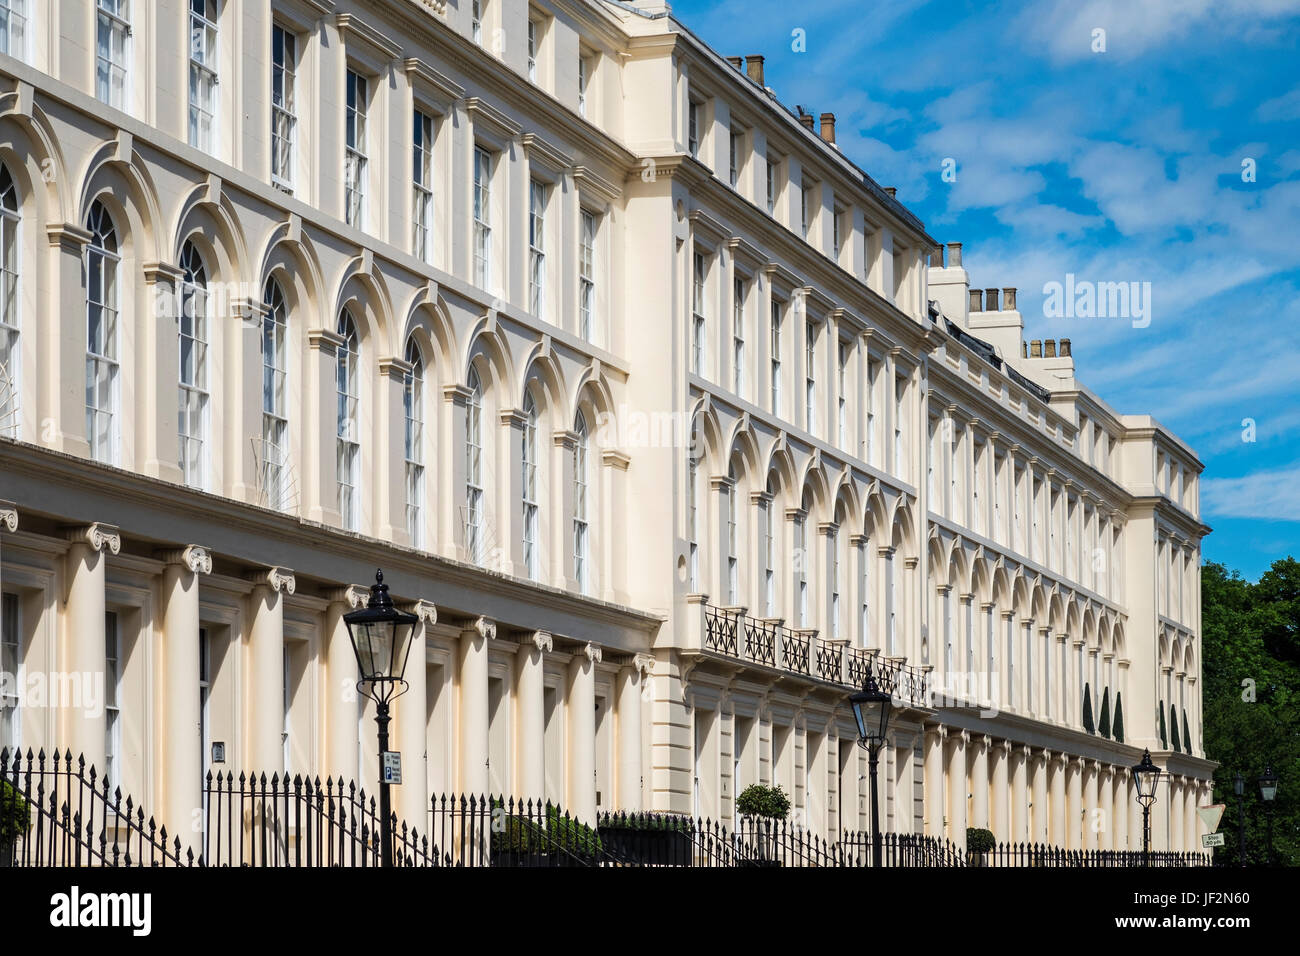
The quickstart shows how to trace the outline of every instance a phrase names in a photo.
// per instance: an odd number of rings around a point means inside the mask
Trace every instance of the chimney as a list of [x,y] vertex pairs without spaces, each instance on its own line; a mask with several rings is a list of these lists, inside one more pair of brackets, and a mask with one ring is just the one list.
[[834,145],[836,141],[835,136],[835,113],[825,112],[820,115],[820,134],[822,139],[828,143]]
[[812,130],[814,129],[814,118],[812,114],[804,112],[800,108],[799,120],[807,129]]
[[746,59],[746,70],[748,77],[760,87],[764,87],[764,66],[765,58],[760,55],[749,55]]
[[971,289],[969,293],[970,296],[969,307],[970,312],[983,312],[983,294],[982,290],[975,289]]
[[986,311],[993,312],[999,311],[998,303],[999,289],[985,289],[985,303]]
[[962,263],[962,244],[959,242],[947,243],[948,257],[948,267],[953,268],[961,267]]
[[929,262],[931,268],[944,268],[944,247],[940,245],[930,251]]
[[891,187],[885,187],[884,191],[892,198],[896,197],[896,187],[889,186]]
[[1028,343],[1022,339],[1022,357],[1027,358],[1028,356]]
[[729,56],[725,58],[733,67],[739,71],[743,69],[743,58],[740,56]]
[[1056,340],[1044,340],[1044,357],[1049,358],[1056,358]]
[[1032,340],[1030,343],[1030,348],[1029,357],[1034,358],[1042,358],[1042,344],[1041,340]]
[[1072,357],[1071,344],[1071,340],[1067,338],[1060,339],[1060,357]]
[[1013,287],[1002,289],[1003,299],[1003,309],[1009,311],[1013,311],[1017,309],[1017,289]]

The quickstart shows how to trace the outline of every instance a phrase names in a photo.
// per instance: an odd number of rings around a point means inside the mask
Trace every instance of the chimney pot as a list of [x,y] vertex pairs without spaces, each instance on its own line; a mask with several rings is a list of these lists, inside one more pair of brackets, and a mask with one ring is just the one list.
[[885,187],[884,190],[891,198],[896,197],[896,187],[889,186],[891,187]]
[[729,56],[725,58],[732,66],[738,70],[742,70],[743,60],[742,56]]
[[930,254],[929,261],[932,268],[944,268],[944,247],[941,245],[935,247]]
[[983,311],[983,294],[982,290],[972,289],[968,292],[970,297],[969,306],[971,312],[979,312]]
[[1022,339],[1022,357],[1028,358],[1028,343]]
[[760,55],[749,55],[746,59],[746,70],[748,77],[761,87],[764,86],[764,66],[765,58]]
[[959,242],[947,243],[948,255],[948,266],[952,268],[962,267],[962,244]]
[[814,129],[814,116],[810,113],[801,112],[799,116],[800,121],[807,129],[812,130]]
[[1029,357],[1034,358],[1042,358],[1042,340],[1031,340],[1030,347]]
[[1003,297],[1003,309],[1009,311],[1013,311],[1017,309],[1017,289],[1013,287],[1002,289]]
[[1052,358],[1056,357],[1056,340],[1044,340],[1044,357],[1048,358]]
[[1072,357],[1072,351],[1071,340],[1067,338],[1060,339],[1060,355],[1063,357]]
[[823,112],[820,117],[820,134],[822,139],[829,144],[835,144],[835,114],[830,112]]
[[985,307],[986,311],[994,312],[999,311],[998,303],[999,289],[985,289]]

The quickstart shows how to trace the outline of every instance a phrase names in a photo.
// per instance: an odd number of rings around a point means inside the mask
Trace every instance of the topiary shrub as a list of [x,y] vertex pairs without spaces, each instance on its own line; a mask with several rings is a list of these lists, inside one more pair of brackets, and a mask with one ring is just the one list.
[[1162,749],[1168,749],[1168,738],[1166,729],[1165,710],[1164,701],[1159,701],[1158,708],[1159,734]]
[[1116,698],[1115,717],[1113,728],[1114,739],[1120,743],[1124,743],[1124,733],[1122,703],[1122,692],[1117,692]]
[[1185,752],[1190,755],[1192,752],[1192,740],[1188,723],[1186,709],[1182,715],[1183,727],[1183,742]]
[[1178,719],[1175,706],[1171,704],[1169,708],[1172,738],[1172,747],[1173,751],[1180,751],[1181,749]]
[[982,828],[968,828],[966,832],[966,838],[967,852],[973,854],[983,853],[993,850],[996,845],[996,839],[990,830]]
[[1104,690],[1100,714],[1098,731],[1102,737],[1109,739],[1111,735],[1110,702],[1109,697],[1109,687]]
[[739,815],[749,817],[758,817],[777,820],[786,820],[791,806],[788,796],[779,784],[773,787],[760,784],[751,784],[741,792],[736,801],[736,810]]
[[1093,716],[1089,685],[1085,684],[1083,699],[1082,725],[1085,732],[1090,734],[1095,733],[1095,726],[1093,720]]

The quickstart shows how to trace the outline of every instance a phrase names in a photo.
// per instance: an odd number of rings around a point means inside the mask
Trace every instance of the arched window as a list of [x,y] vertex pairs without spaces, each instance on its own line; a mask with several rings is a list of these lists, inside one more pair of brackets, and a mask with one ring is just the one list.
[[773,518],[776,489],[775,475],[769,475],[766,485],[766,497],[759,502],[759,513],[762,539],[761,548],[763,569],[764,616],[770,618],[776,617],[776,588],[774,522]]
[[467,387],[469,391],[466,407],[466,545],[469,558],[475,564],[482,564],[483,522],[482,446],[482,387],[477,370],[471,367],[467,377]]
[[93,459],[115,465],[118,457],[119,356],[118,322],[120,311],[119,273],[120,269],[119,243],[113,220],[104,205],[97,200],[92,206],[86,223],[91,239],[86,251],[86,281],[87,325],[86,436]]
[[573,559],[574,575],[579,591],[584,594],[588,593],[590,556],[589,552],[588,495],[588,427],[584,413],[578,411],[574,426],[575,438],[573,456]]
[[859,569],[859,633],[860,647],[865,648],[869,647],[870,631],[870,563],[871,559],[869,538],[864,535],[859,544],[857,557]]
[[588,450],[588,433],[586,429],[586,416],[579,411],[573,425],[573,500],[573,577],[577,582],[577,589],[582,593],[588,593],[589,575],[591,561],[588,518],[586,514],[586,490],[589,484],[586,469],[586,454]]
[[208,403],[209,399],[207,354],[209,323],[208,285],[205,264],[193,243],[187,241],[182,249],[181,264],[183,275],[179,328],[179,369],[178,462],[185,484],[199,488],[205,488],[207,469]]
[[729,466],[727,483],[725,489],[725,524],[727,564],[727,605],[733,607],[739,605],[738,540],[738,529],[736,495],[737,471],[734,460]]
[[423,405],[424,383],[424,365],[422,355],[416,341],[409,340],[405,358],[411,369],[405,373],[403,393],[405,426],[404,442],[406,480],[406,509],[407,527],[412,547],[424,548],[424,511],[422,505],[424,498],[424,412]]
[[687,498],[688,571],[688,588],[691,593],[698,593],[698,458],[693,452],[688,459]]
[[15,439],[19,436],[20,360],[19,230],[21,219],[16,187],[8,169],[0,164],[0,435]]
[[337,354],[337,472],[338,506],[344,528],[353,532],[359,529],[358,507],[359,499],[358,491],[360,458],[358,409],[359,403],[359,337],[351,313],[345,307],[340,314],[336,331],[341,339]]
[[522,485],[523,558],[527,576],[534,581],[539,577],[539,560],[540,554],[538,528],[538,408],[530,390],[524,394],[523,411],[524,419],[521,446]]
[[798,627],[803,628],[808,626],[808,573],[809,551],[807,543],[807,521],[813,505],[810,491],[805,491],[801,504],[801,513],[794,518],[795,545],[793,557],[795,572],[795,593]]
[[269,277],[264,288],[262,334],[263,387],[262,392],[262,491],[265,504],[277,510],[285,510],[288,506],[288,434],[286,381],[287,377],[287,304],[279,283]]

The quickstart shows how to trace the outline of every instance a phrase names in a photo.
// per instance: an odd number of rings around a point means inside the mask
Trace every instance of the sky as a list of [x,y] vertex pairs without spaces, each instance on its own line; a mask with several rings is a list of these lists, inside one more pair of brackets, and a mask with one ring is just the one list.
[[[722,3],[677,0],[673,15],[723,55],[765,55],[766,83],[785,105],[836,114],[840,149],[914,211],[939,243],[960,241],[973,288],[1017,287],[1028,339],[1071,338],[1078,378],[1120,414],[1149,414],[1191,446],[1203,462],[1200,518],[1214,530],[1202,543],[1202,555],[1254,580],[1277,559],[1300,551],[1300,0],[1049,0],[975,3],[932,0],[728,0]],[[1149,283],[1149,312],[1141,317],[1052,317],[1045,285],[1077,281]]]

